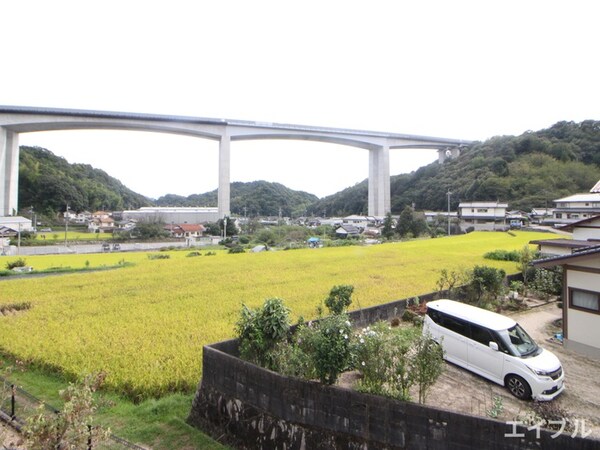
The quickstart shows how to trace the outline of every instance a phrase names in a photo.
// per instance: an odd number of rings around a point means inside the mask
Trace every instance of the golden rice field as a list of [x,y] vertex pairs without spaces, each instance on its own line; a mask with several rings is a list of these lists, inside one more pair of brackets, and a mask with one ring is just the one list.
[[[123,259],[136,265],[115,270],[69,274],[27,279],[7,279],[0,281],[0,305],[30,301],[32,307],[28,310],[0,317],[0,351],[14,356],[21,360],[59,371],[69,377],[100,370],[108,372],[107,386],[117,392],[133,397],[160,396],[173,391],[193,392],[201,376],[202,346],[232,337],[242,302],[254,308],[270,297],[282,297],[294,316],[314,317],[316,308],[335,284],[350,284],[355,287],[352,309],[366,307],[432,291],[441,269],[466,268],[481,264],[504,268],[509,273],[516,272],[515,263],[484,260],[482,254],[495,249],[519,249],[531,240],[549,236],[541,233],[516,232],[516,236],[498,233],[477,233],[447,238],[414,241],[365,247],[344,247],[259,253],[229,254],[220,251],[214,256],[186,257],[187,252],[170,252],[171,259],[149,260],[146,253],[125,253],[27,257],[27,263],[38,269],[60,266],[78,267],[112,265]],[[10,258],[0,258],[1,267]]]

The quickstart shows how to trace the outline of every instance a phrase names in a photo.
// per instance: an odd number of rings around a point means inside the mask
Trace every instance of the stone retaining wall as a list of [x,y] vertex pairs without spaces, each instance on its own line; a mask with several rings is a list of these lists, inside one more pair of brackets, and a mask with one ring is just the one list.
[[[449,449],[577,449],[600,449],[600,441],[572,437],[565,433],[553,439],[551,432],[541,431],[538,439],[535,431],[498,421],[357,392],[352,390],[284,376],[239,359],[236,339],[203,347],[203,376],[195,397],[188,422],[216,437],[227,436],[227,441],[238,448],[283,449]],[[406,299],[350,313],[358,326],[402,314],[406,304]],[[419,296],[422,301],[437,294]]]

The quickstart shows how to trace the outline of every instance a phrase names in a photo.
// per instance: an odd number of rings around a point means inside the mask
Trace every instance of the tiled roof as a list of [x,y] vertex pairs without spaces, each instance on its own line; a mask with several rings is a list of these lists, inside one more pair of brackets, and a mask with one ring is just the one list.
[[591,256],[600,255],[600,245],[593,245],[585,248],[573,250],[573,253],[569,255],[564,255],[542,259],[533,261],[531,265],[538,267],[550,267],[565,264],[569,262],[580,259],[586,259]]

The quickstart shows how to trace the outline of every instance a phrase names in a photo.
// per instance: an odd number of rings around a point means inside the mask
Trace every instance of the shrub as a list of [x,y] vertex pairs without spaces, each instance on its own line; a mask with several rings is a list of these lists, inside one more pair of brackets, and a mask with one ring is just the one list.
[[166,259],[170,259],[170,255],[168,254],[148,254],[147,256],[149,260],[155,260]]
[[428,336],[422,336],[420,328],[388,328],[385,323],[378,323],[371,328],[367,326],[358,336],[358,341],[356,345],[357,367],[364,376],[358,386],[358,390],[378,395],[383,395],[402,400],[410,400],[410,388],[416,384],[419,389],[419,402],[424,403],[429,389],[435,382],[443,370],[443,354],[440,346]]
[[245,249],[241,246],[240,245],[236,245],[236,246],[229,248],[228,253],[230,254],[245,253]]
[[505,250],[499,249],[501,250],[495,250],[484,254],[484,258],[492,260],[504,261],[508,261],[519,262],[520,256],[520,252],[515,250],[511,251]]
[[332,288],[327,299],[325,300],[325,304],[328,308],[331,314],[341,314],[345,312],[348,308],[352,302],[351,298],[354,288],[352,285],[337,285]]
[[189,252],[186,256],[187,257],[194,257],[201,256],[201,253],[198,251],[191,251],[193,252]]
[[19,258],[18,260],[12,261],[6,263],[6,268],[9,270],[20,267],[25,267],[26,265],[26,260],[22,258]]
[[285,340],[289,332],[289,310],[284,305],[282,300],[278,298],[271,298],[266,300],[261,308],[254,310],[242,305],[241,316],[236,325],[236,332],[239,340],[240,356],[244,359],[273,370],[275,369],[275,358],[272,353],[278,345]]
[[319,322],[314,340],[314,363],[316,374],[319,379],[322,383],[331,385],[335,383],[342,372],[347,369],[351,358],[351,348],[350,341],[352,329],[349,321],[346,315],[342,314],[336,314],[323,319]]
[[535,270],[530,286],[540,297],[547,299],[553,295],[560,295],[562,291],[562,268],[559,267],[552,270],[540,268]]
[[28,448],[32,450],[90,448],[94,445],[108,440],[111,434],[109,429],[93,426],[93,416],[97,409],[93,395],[103,380],[106,374],[100,373],[93,376],[88,376],[81,382],[77,384],[71,384],[64,390],[60,391],[60,396],[65,402],[61,414],[47,413],[43,404],[38,409],[36,414],[28,419],[24,431],[27,440]]
[[505,270],[486,266],[474,266],[472,273],[472,277],[468,287],[469,294],[469,301],[481,303],[487,300],[495,300],[501,293],[503,289],[503,281],[506,275]]

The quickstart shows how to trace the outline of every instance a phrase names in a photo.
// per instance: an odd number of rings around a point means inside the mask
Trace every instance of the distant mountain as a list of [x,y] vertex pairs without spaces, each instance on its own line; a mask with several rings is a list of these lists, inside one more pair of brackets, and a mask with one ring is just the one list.
[[[281,184],[263,181],[245,182],[233,182],[230,187],[231,205],[231,214],[243,216],[278,216],[281,211],[282,216],[286,217],[303,215],[310,205],[318,200],[317,196],[305,192],[292,190]],[[217,206],[217,190],[201,194],[194,194],[186,197],[169,194],[159,198],[155,202],[156,206]]]
[[[417,210],[447,210],[447,191],[451,192],[451,209],[455,210],[460,201],[507,201],[511,209],[529,210],[533,207],[552,207],[552,200],[580,192],[587,192],[600,178],[600,121],[589,120],[580,123],[560,122],[545,130],[525,133],[519,136],[498,136],[464,149],[459,158],[448,160],[443,164],[432,163],[409,174],[392,176],[390,181],[392,213],[398,214],[408,205],[414,205]],[[66,204],[76,211],[101,209],[118,210],[154,205],[159,206],[217,206],[217,190],[185,197],[169,194],[153,201],[128,189],[120,182],[102,171],[83,164],[71,164],[43,148],[21,146],[19,173],[19,205],[33,206],[38,213],[54,214],[64,210]],[[368,214],[368,181],[364,180],[354,186],[322,199],[305,192],[292,190],[281,184],[262,181],[231,183],[231,212],[236,215],[262,216],[299,216],[304,214],[319,216],[343,216],[351,214]]]
[[[507,201],[511,209],[529,210],[534,207],[553,207],[552,200],[580,192],[587,192],[600,178],[600,121],[589,120],[580,123],[560,122],[545,130],[525,133],[519,136],[503,136],[476,143],[463,151],[459,157],[441,164],[434,162],[411,173],[391,177],[391,201],[392,213],[398,214],[408,205],[414,205],[417,210],[434,210],[443,211],[447,209],[447,191],[451,192],[451,207],[454,211],[460,201]],[[309,209],[309,213],[320,215],[325,211],[332,216],[342,216],[353,213],[366,214],[368,207],[368,186],[366,181],[315,202]]]
[[105,172],[85,164],[70,164],[64,158],[56,156],[48,150],[40,147],[20,146],[19,175],[19,203],[24,209],[33,206],[36,212],[52,216],[65,210],[67,203],[72,211],[91,211],[103,209],[110,210],[120,210],[152,205],[151,200],[130,190],[118,180],[110,176]]

